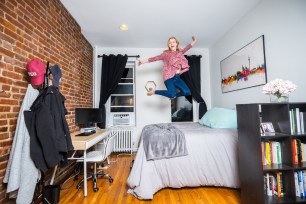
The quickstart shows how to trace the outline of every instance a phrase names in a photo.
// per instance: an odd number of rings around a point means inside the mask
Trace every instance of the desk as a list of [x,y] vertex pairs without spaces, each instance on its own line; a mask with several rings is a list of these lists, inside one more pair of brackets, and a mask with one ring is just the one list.
[[[76,135],[80,133],[81,132],[76,132],[71,134],[72,143],[74,147],[74,150],[80,150],[84,152],[83,156],[84,172],[84,196],[87,196],[87,168],[86,153],[88,149],[104,139],[110,134],[110,131],[108,130],[102,129],[98,129],[95,134],[93,134],[89,136],[74,136]],[[81,158],[75,158],[73,153],[73,156],[69,159],[74,159],[76,160]]]

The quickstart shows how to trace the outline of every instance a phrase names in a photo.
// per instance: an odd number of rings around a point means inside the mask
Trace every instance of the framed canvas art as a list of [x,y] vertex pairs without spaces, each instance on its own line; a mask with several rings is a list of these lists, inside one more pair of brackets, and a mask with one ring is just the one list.
[[264,49],[264,36],[262,35],[256,39],[240,49],[220,62],[221,72],[221,81],[222,93],[224,93],[238,90],[266,84],[267,80],[266,73],[265,50]]

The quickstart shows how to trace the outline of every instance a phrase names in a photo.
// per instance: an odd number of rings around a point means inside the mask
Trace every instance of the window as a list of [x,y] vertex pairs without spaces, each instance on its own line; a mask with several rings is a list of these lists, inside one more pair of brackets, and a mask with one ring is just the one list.
[[130,125],[136,124],[135,123],[135,65],[136,61],[128,61],[127,63],[121,79],[118,85],[114,91],[111,95],[109,101],[108,99],[110,118],[109,123],[110,125],[114,125],[112,119],[115,113],[117,115],[123,113],[121,114],[127,115],[131,118],[130,121]]
[[179,98],[172,99],[171,102],[171,116],[172,122],[186,122],[193,121],[193,104],[188,101],[185,97],[177,97]]

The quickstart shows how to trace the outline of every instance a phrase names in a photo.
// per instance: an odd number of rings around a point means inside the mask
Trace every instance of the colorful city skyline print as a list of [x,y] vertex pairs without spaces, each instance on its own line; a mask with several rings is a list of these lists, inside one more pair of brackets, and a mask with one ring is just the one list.
[[250,43],[234,53],[220,62],[221,70],[221,83],[222,93],[230,92],[233,91],[252,87],[262,85],[266,83],[266,67],[264,45],[264,37],[263,35]]

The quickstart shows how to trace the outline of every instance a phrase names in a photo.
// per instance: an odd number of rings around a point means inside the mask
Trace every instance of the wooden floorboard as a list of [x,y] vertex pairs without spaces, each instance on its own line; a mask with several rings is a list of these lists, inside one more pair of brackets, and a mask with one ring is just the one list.
[[[107,179],[103,178],[98,179],[99,192],[94,192],[92,188],[92,180],[88,181],[88,197],[83,197],[83,188],[77,191],[76,186],[78,182],[71,179],[63,185],[60,195],[60,200],[59,204],[76,204],[74,203],[83,204],[143,204],[147,203],[158,204],[184,204],[188,203],[205,204],[240,204],[240,191],[236,189],[209,187],[200,187],[176,189],[168,188],[158,191],[154,196],[153,200],[140,200],[129,194],[127,192],[128,187],[126,183],[130,170],[132,160],[134,159],[135,155],[126,155],[122,154],[118,155],[112,155],[111,160],[112,161],[109,167],[105,172],[110,174],[115,181],[111,184]],[[79,179],[80,181],[82,173],[81,173]]]

